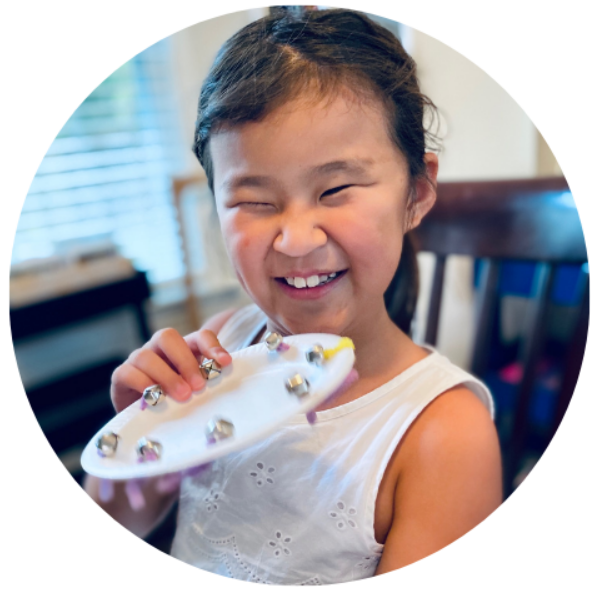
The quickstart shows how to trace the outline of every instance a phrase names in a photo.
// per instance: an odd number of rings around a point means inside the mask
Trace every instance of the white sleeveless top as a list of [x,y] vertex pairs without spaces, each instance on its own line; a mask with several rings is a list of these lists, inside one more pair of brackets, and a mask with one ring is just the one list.
[[[440,394],[456,385],[464,385],[479,397],[493,415],[492,397],[484,385],[437,353],[432,353],[377,389],[349,403],[317,413],[317,422],[310,426],[304,415],[297,415],[270,437],[241,452],[229,455],[213,463],[212,467],[199,476],[185,478],[181,487],[178,524],[171,555],[202,569],[225,576],[259,583],[313,585],[344,582],[373,576],[384,546],[374,539],[375,504],[380,483],[391,456],[406,430],[423,409]],[[219,340],[227,350],[233,351],[249,345],[266,324],[266,316],[255,306],[248,306],[233,315],[219,333]]]

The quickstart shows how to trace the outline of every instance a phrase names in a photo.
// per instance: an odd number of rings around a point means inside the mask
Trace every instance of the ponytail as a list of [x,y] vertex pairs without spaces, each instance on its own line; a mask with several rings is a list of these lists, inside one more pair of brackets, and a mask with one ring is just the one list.
[[419,275],[416,246],[413,236],[408,232],[404,237],[400,262],[396,272],[384,295],[384,299],[387,311],[392,321],[404,332],[409,335],[411,330],[411,325],[418,297],[419,285]]

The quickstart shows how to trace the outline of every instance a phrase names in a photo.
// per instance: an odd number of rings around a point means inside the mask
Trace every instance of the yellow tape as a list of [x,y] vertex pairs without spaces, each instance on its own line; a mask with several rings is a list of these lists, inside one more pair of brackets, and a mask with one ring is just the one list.
[[349,338],[343,336],[335,347],[330,349],[325,349],[323,352],[324,358],[328,359],[334,356],[338,352],[344,349],[348,348],[355,349],[353,341]]

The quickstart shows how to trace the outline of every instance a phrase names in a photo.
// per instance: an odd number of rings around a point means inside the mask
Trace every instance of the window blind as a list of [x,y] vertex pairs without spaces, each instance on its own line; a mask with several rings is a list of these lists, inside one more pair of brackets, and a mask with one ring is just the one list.
[[13,264],[29,259],[56,255],[67,245],[93,240],[112,240],[124,256],[131,259],[136,268],[147,271],[150,282],[158,284],[181,277],[183,273],[183,263],[170,186],[170,176],[183,169],[184,162],[172,70],[172,50],[168,40],[163,40],[138,55],[113,73],[90,94],[67,121],[47,152],[31,184],[18,225],[12,256]]

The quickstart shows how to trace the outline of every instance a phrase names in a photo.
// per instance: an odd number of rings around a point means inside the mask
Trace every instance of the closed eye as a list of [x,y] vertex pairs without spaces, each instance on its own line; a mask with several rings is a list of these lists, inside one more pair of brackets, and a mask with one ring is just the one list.
[[344,185],[333,188],[326,191],[321,195],[321,197],[328,196],[330,196],[338,193],[343,190],[352,186],[352,184],[346,184],[348,185]]
[[238,203],[237,206],[245,206],[253,208],[258,208],[269,207],[274,206],[269,203],[257,202],[249,202],[245,201],[245,202]]

